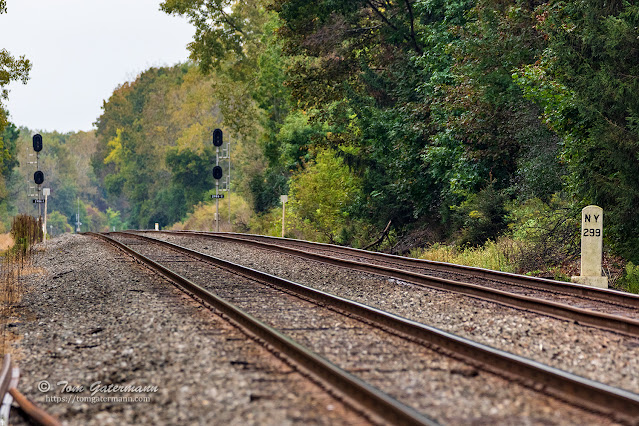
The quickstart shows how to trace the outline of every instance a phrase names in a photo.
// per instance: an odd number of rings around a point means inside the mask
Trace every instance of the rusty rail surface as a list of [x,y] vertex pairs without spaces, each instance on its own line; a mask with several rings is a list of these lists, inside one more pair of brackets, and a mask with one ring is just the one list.
[[[24,395],[17,390],[17,386],[19,374],[19,369],[12,363],[10,354],[6,354],[3,359],[3,363],[0,372],[0,404],[3,408],[0,411],[0,420],[6,413],[6,420],[8,425],[10,406],[12,401],[16,402],[24,413],[32,423],[44,426],[60,426],[61,424],[55,417],[47,413],[27,399]],[[5,402],[7,404],[5,413]]]
[[[274,244],[270,244],[235,236],[237,235],[187,231],[155,231],[170,234],[177,234],[226,240],[277,251],[333,265],[393,278],[421,286],[454,292],[519,309],[523,309],[540,314],[577,322],[581,324],[639,337],[639,320],[576,307],[566,304],[508,292],[479,285],[430,276],[420,273],[345,259],[338,258]],[[470,274],[477,272],[508,283],[518,285],[524,282],[531,282],[530,287],[541,286],[546,290],[594,299],[604,303],[613,303],[633,307],[636,303],[639,308],[639,295],[532,277],[449,264],[434,262],[453,269],[458,267]],[[303,242],[314,248],[317,245],[347,252],[352,256],[354,251],[359,258],[367,255],[371,260],[380,257],[393,259],[393,262],[414,266],[430,261],[407,258],[324,244]],[[263,237],[269,239],[284,240],[276,237]],[[302,241],[294,240],[297,244]],[[258,238],[250,234],[251,238]]]
[[[241,275],[282,288],[306,298],[361,318],[383,328],[441,348],[446,351],[453,353],[464,361],[507,378],[512,378],[534,389],[559,398],[586,409],[598,412],[632,424],[639,422],[639,395],[566,372],[523,357],[490,347],[427,325],[403,318],[393,314],[336,296],[262,272],[203,254],[174,244],[134,234],[124,233],[129,237],[133,236],[142,240],[169,248]],[[183,278],[106,236],[99,236],[130,253],[145,263],[165,271],[164,275],[179,280]],[[197,288],[196,294],[206,294],[205,290],[193,284],[188,284]],[[205,298],[216,297],[207,294]]]

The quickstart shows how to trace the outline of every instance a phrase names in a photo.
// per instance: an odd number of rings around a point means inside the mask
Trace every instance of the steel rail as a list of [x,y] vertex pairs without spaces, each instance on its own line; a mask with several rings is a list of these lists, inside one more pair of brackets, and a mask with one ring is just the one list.
[[[175,234],[198,235],[223,238],[235,241],[240,241],[257,246],[264,244],[280,246],[280,243],[294,243],[313,249],[329,250],[351,256],[357,256],[378,261],[383,261],[409,267],[429,268],[441,272],[470,275],[515,285],[588,298],[598,301],[639,308],[639,295],[611,289],[605,289],[579,284],[522,275],[476,267],[422,259],[416,259],[348,247],[302,240],[251,234],[227,233],[216,233],[196,231],[158,231],[169,234]],[[273,244],[261,243],[257,240],[274,242]]]
[[12,367],[11,358],[10,354],[4,354],[2,365],[0,369],[0,404],[1,406],[5,395],[8,391],[12,377],[11,371]]
[[[438,423],[413,409],[401,403],[367,383],[336,366],[288,337],[232,304],[207,290],[121,243],[103,234],[88,233],[88,235],[97,236],[119,248],[201,300],[210,305],[230,318],[236,323],[273,347],[275,351],[282,353],[321,383],[326,383],[338,390],[348,399],[354,401],[356,406],[364,407],[368,414],[372,414],[386,422],[401,425],[437,425]],[[148,239],[153,242],[157,241]]]
[[384,328],[439,347],[446,351],[450,351],[471,364],[482,363],[479,367],[506,377],[515,377],[525,384],[588,410],[595,410],[633,424],[639,422],[639,395],[631,392],[604,384],[516,355],[490,347],[436,328],[340,297],[336,296],[287,280],[198,252],[170,243],[134,234],[124,233],[156,244],[164,246],[241,275],[282,288],[320,303],[362,318]]
[[41,426],[61,426],[61,424],[56,417],[51,415],[30,401],[14,387],[10,387],[9,392],[15,401],[29,418],[32,421]]
[[236,241],[242,243],[274,250],[317,261],[351,269],[397,279],[417,285],[442,290],[451,291],[514,308],[521,309],[566,320],[575,321],[582,324],[629,335],[635,337],[639,337],[639,320],[590,310],[576,307],[566,304],[508,292],[475,284],[461,282],[394,268],[327,256],[322,254],[312,253],[288,247],[252,241],[241,238],[237,239],[225,235],[189,232],[185,235],[200,235],[205,237]]
[[0,424],[9,424],[9,420],[13,399],[12,395],[8,392],[10,388],[17,386],[17,383],[19,379],[19,369],[12,364],[10,354],[5,354],[0,372]]
[[[9,410],[12,401],[16,402],[20,408],[33,423],[44,426],[60,426],[61,424],[57,419],[27,399],[23,394],[18,391],[16,387],[18,383],[19,369],[12,364],[10,354],[6,354],[3,359],[3,363],[0,372],[0,404],[4,407],[4,403],[8,397]],[[7,416],[6,420],[8,421],[8,411]]]

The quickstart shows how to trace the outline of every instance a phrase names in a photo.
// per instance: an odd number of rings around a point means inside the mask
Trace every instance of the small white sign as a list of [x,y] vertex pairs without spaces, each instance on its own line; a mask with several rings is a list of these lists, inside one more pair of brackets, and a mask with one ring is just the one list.
[[281,201],[282,203],[286,203],[288,200],[288,196],[286,195],[281,195]]

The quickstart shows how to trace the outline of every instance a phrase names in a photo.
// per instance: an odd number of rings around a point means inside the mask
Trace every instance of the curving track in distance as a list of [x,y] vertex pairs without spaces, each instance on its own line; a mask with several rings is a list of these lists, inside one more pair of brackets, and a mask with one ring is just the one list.
[[[192,294],[221,310],[240,324],[301,365],[303,369],[314,372],[320,382],[328,382],[353,397],[367,396],[355,403],[393,423],[431,424],[432,420],[406,405],[399,402],[354,376],[336,367],[269,326],[254,319],[252,315],[263,315],[259,309],[251,315],[167,268],[159,263],[168,263],[189,273],[198,268],[192,262],[205,262],[253,281],[258,281],[311,302],[316,306],[310,310],[326,306],[329,310],[360,321],[359,325],[346,327],[357,328],[372,325],[396,338],[400,337],[409,342],[397,344],[396,348],[404,348],[406,344],[415,344],[441,352],[482,371],[495,373],[502,378],[508,378],[518,386],[523,385],[580,407],[595,411],[625,422],[636,422],[639,418],[639,395],[589,380],[515,355],[509,354],[410,320],[288,281],[168,243],[143,237],[138,235],[115,233],[118,243],[105,236],[101,237],[116,245],[174,282],[178,282]],[[243,292],[234,284],[231,288],[219,287],[216,291],[225,292],[232,298]],[[150,251],[151,255],[144,256],[126,245],[138,247],[156,247]],[[264,304],[271,296],[258,296],[258,305]],[[277,319],[281,312],[277,308],[262,308],[274,311]],[[203,273],[210,277],[216,274],[209,271]],[[256,299],[251,288],[249,298]],[[155,262],[148,257],[155,257],[162,260]],[[293,333],[298,326],[289,326]],[[391,337],[379,339],[380,344]],[[298,316],[307,316],[303,310]],[[318,327],[316,331],[331,327]],[[401,357],[406,351],[394,355]],[[284,302],[288,309],[291,302]],[[407,352],[420,351],[413,348]],[[341,378],[334,378],[338,372]],[[173,254],[167,255],[167,249]],[[299,356],[298,351],[305,353]]]

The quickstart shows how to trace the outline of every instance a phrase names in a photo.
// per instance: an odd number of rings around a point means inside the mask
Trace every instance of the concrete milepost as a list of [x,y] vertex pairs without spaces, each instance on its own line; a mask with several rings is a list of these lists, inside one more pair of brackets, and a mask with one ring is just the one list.
[[600,206],[590,205],[582,208],[581,247],[581,276],[572,276],[571,281],[575,283],[583,284],[603,288],[608,288],[608,280],[606,276],[602,276],[603,231],[603,210]]

